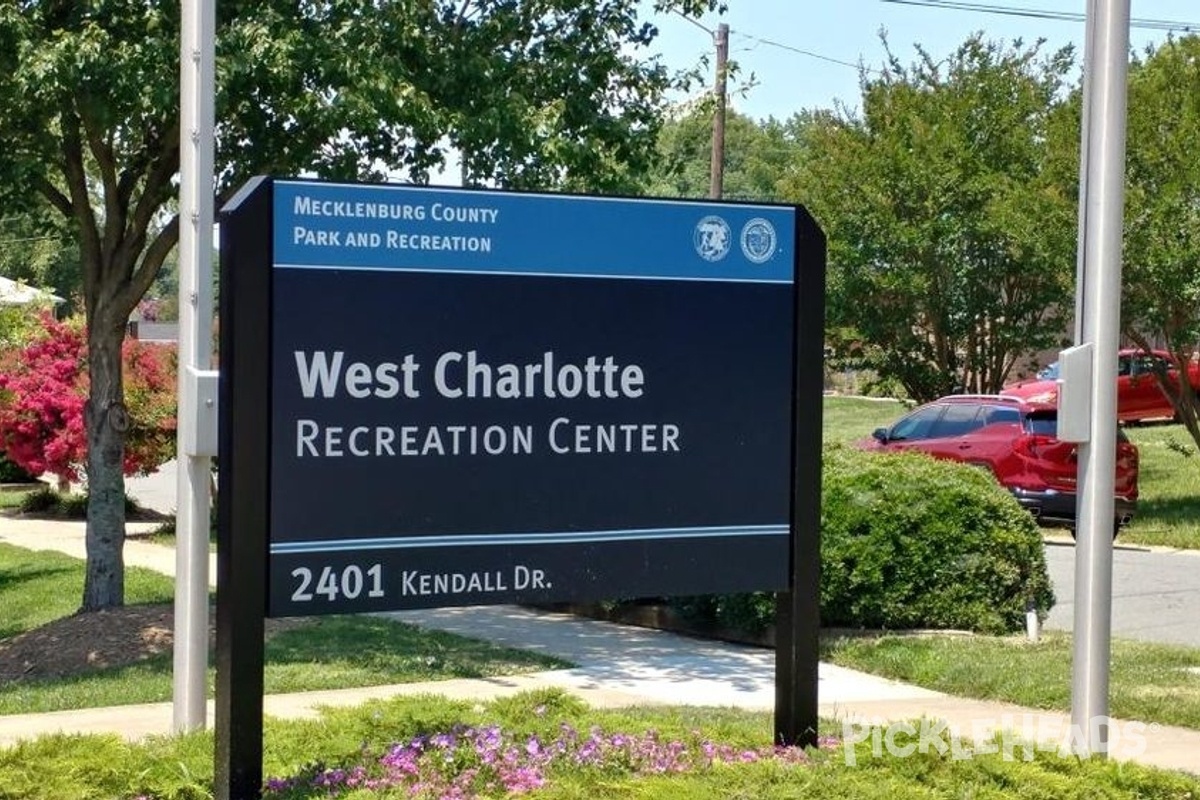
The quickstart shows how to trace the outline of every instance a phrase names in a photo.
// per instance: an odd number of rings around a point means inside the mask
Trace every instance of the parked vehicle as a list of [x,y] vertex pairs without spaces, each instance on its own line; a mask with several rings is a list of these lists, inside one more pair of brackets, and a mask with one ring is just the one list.
[[[1175,411],[1169,398],[1164,392],[1156,376],[1156,371],[1164,374],[1172,391],[1177,391],[1179,384],[1178,372],[1169,353],[1158,350],[1150,351],[1128,348],[1118,351],[1117,403],[1118,407],[1118,420],[1126,422],[1174,418]],[[1037,378],[1014,383],[1004,388],[1003,393],[1023,398],[1032,402],[1056,404],[1057,395],[1058,363],[1054,362],[1039,372]],[[1191,385],[1200,391],[1200,362],[1194,361],[1189,362],[1188,372]]]
[[[871,438],[858,443],[863,449],[889,452],[911,450],[988,469],[1019,502],[1042,523],[1074,526],[1076,514],[1077,445],[1057,440],[1057,409],[1053,403],[1035,402],[1006,395],[951,395],[916,408],[889,427],[876,429]],[[1135,446],[1118,429],[1114,533],[1133,518],[1138,496],[1138,454]]]

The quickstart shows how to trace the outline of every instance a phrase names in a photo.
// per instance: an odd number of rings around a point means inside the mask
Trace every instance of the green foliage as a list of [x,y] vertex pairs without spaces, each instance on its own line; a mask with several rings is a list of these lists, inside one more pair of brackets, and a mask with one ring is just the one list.
[[21,514],[39,515],[55,512],[60,508],[61,495],[48,486],[28,493],[24,495],[18,508]]
[[1071,308],[1070,285],[1074,270],[1074,199],[1053,178],[1046,137],[1071,59],[1066,51],[1043,57],[1036,46],[988,44],[977,34],[941,61],[919,48],[915,64],[905,67],[893,55],[879,73],[862,72],[862,113],[815,117],[804,133],[805,161],[783,180],[787,198],[807,205],[829,237],[828,326],[838,356],[856,356],[883,378],[896,378],[910,397],[921,402],[963,387],[970,391],[997,391],[1020,354],[1056,344]]
[[5,458],[3,452],[0,452],[0,484],[13,484],[30,483],[36,480],[36,476],[31,475],[26,471],[17,465]]
[[[799,116],[782,123],[773,119],[759,122],[730,110],[727,114],[725,134],[725,156],[722,198],[727,199],[770,201],[781,199],[779,180],[798,159],[801,153],[800,134],[808,120]],[[646,177],[643,192],[652,196],[697,198],[710,196],[713,121],[711,109],[689,108],[683,114],[667,119],[658,138],[658,161]]]
[[[48,486],[30,492],[22,496],[18,509],[20,513],[32,516],[42,516],[76,520],[83,520],[87,518],[88,494],[61,493]],[[124,506],[127,517],[143,512],[134,499],[126,495]]]
[[821,613],[823,625],[895,629],[914,628],[963,629],[995,634],[1023,628],[1028,601],[1044,616],[1054,602],[1046,569],[1041,536],[1031,517],[990,476],[981,470],[916,454],[881,455],[833,447],[826,451],[823,464]]
[[[216,189],[219,205],[254,174],[310,175],[341,179],[402,177],[421,183],[447,161],[447,144],[459,152],[465,182],[503,186],[630,191],[650,161],[666,94],[676,81],[646,50],[658,31],[639,17],[644,10],[637,0],[581,3],[573,0],[383,3],[355,0],[297,4],[291,0],[223,0],[216,9]],[[119,557],[123,518],[107,498],[120,498],[123,428],[109,424],[110,409],[121,409],[124,385],[117,359],[128,318],[149,289],[179,236],[179,218],[171,206],[180,162],[179,75],[180,4],[102,0],[86,3],[33,0],[0,5],[0,206],[38,198],[77,234],[91,360],[88,475],[96,498],[89,521],[101,528],[90,551],[85,608],[121,604]],[[654,8],[694,15],[717,7],[715,0],[656,0]]]
[[[1027,603],[1031,599],[1043,618],[1055,601],[1046,569],[1041,534],[1033,520],[989,474],[975,468],[932,459],[921,454],[878,455],[833,445],[826,447],[823,460],[821,570],[821,618],[822,626],[883,629],[956,629],[998,634],[1024,628]],[[672,598],[670,605],[690,622],[758,635],[774,622],[774,594],[758,593]]]
[[682,618],[701,627],[713,626],[726,632],[756,635],[765,632],[775,619],[775,602],[773,593],[755,592],[723,595],[707,595],[673,598],[669,602],[670,606],[680,613]]
[[1180,442],[1172,436],[1168,436],[1165,440],[1165,445],[1168,449],[1185,457],[1189,458],[1195,455],[1196,451],[1195,446],[1190,446]]
[[[1200,164],[1194,155],[1200,136],[1200,37],[1193,35],[1170,40],[1133,61],[1129,79],[1122,311],[1122,331],[1142,347],[1157,343],[1174,353],[1182,375],[1200,339]],[[1182,381],[1174,397],[1177,413],[1194,442],[1200,445],[1200,402],[1188,381]]]
[[[871,735],[854,750],[854,766],[847,763],[844,746],[837,742],[809,754],[810,762],[788,765],[768,760],[658,775],[634,775],[562,762],[532,796],[562,800],[600,797],[633,800],[740,798],[791,800],[801,797],[833,797],[859,800],[900,797],[984,797],[994,800],[1082,800],[1100,797],[1187,798],[1200,795],[1200,784],[1193,776],[1112,760],[1082,761],[1039,751],[1023,761],[1024,751],[980,753],[961,760],[926,746],[903,758],[873,753]],[[740,750],[758,749],[771,740],[772,722],[768,713],[727,709],[672,707],[621,709],[589,709],[542,694],[473,705],[432,696],[369,703],[357,708],[326,709],[317,720],[266,720],[264,742],[264,773],[273,777],[295,776],[318,762],[330,768],[348,767],[396,742],[449,731],[456,725],[497,725],[520,738],[564,722],[585,733],[595,726],[605,733],[642,736],[653,730],[658,741],[691,743],[703,738]],[[193,800],[212,796],[213,734],[209,731],[130,744],[114,736],[47,736],[0,751],[0,797],[4,800],[94,800],[143,796],[169,800]],[[289,794],[296,798],[330,797],[329,789],[311,786]],[[902,730],[878,735],[901,745],[909,743]],[[841,733],[841,726],[823,720],[821,734]],[[386,796],[363,789],[342,796],[360,798]]]
[[[71,235],[70,227],[63,218],[46,207],[35,205],[37,199],[31,191],[22,204],[33,207],[26,210],[14,203],[0,212],[0,276],[15,280],[62,297],[66,304],[59,307],[60,313],[70,310],[72,299],[81,293],[82,287],[78,248]],[[0,323],[0,342],[3,342],[3,323]]]

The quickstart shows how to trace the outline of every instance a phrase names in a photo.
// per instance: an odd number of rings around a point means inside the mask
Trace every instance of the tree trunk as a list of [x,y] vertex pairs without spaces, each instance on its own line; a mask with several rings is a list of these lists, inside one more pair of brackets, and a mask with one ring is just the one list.
[[88,445],[87,472],[89,496],[86,533],[87,563],[82,606],[83,612],[122,606],[124,602],[124,577],[123,548],[125,537],[124,441],[128,418],[124,402],[121,353],[125,325],[105,325],[89,320],[89,355],[90,392],[85,412]]

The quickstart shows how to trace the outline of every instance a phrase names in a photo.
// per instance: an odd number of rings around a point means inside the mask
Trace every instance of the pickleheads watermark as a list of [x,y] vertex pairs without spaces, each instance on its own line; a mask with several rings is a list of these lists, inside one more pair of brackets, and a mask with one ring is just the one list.
[[1025,713],[972,719],[966,728],[954,729],[944,720],[926,718],[912,721],[890,722],[880,719],[843,722],[842,746],[845,763],[854,767],[867,753],[866,743],[870,743],[869,754],[871,758],[906,758],[918,754],[935,754],[957,760],[965,760],[984,755],[998,755],[1005,761],[1032,761],[1038,752],[1088,756],[1088,742],[1107,741],[1107,754],[1120,758],[1134,758],[1144,753],[1147,746],[1146,734],[1158,727],[1135,721],[1118,721],[1106,716],[1097,716],[1090,720],[1086,729],[1051,714]]

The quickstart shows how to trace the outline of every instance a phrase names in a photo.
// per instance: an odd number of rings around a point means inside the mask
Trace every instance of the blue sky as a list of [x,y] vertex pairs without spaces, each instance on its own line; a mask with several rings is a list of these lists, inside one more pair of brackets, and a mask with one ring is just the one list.
[[[728,10],[722,17],[712,13],[700,21],[711,30],[723,21],[730,26],[730,58],[738,61],[744,78],[753,72],[758,83],[732,102],[734,108],[753,117],[786,117],[803,108],[831,108],[836,99],[857,108],[859,95],[857,63],[861,60],[869,67],[879,66],[885,58],[878,31],[886,29],[891,49],[906,65],[915,58],[914,44],[919,43],[938,59],[950,53],[972,33],[982,30],[989,39],[1033,41],[1046,38],[1046,52],[1075,43],[1078,63],[1082,62],[1084,23],[1041,19],[891,3],[880,0],[727,0]],[[704,54],[714,54],[711,36],[695,24],[676,16],[655,16],[650,18],[661,30],[654,46],[668,66],[680,69],[695,65]],[[1200,29],[1200,3],[1195,0],[1132,0],[1131,17],[1138,19],[1194,23]],[[1086,0],[976,0],[977,4],[1084,14]],[[1138,50],[1167,36],[1161,31],[1132,27],[1130,45]]]

